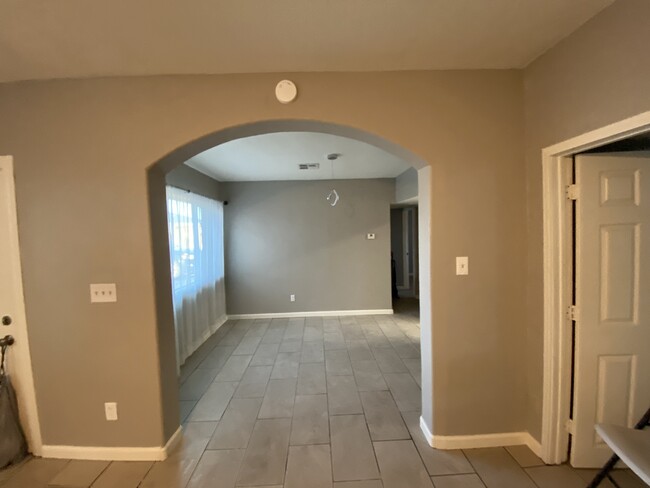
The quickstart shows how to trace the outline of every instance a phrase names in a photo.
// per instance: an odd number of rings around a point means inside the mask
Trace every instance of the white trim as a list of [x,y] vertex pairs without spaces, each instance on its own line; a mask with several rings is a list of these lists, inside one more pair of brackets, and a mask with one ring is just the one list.
[[166,459],[173,449],[179,444],[182,439],[182,426],[179,426],[172,436],[170,438],[165,445],[163,449],[164,450],[165,458]]
[[1,237],[5,240],[6,247],[2,251],[8,250],[12,262],[10,266],[11,279],[15,287],[15,295],[11,300],[13,324],[8,327],[2,327],[2,335],[11,334],[17,339],[12,348],[15,352],[16,361],[15,372],[10,371],[16,381],[19,408],[21,421],[26,435],[30,452],[36,455],[41,455],[42,445],[42,437],[39,420],[33,372],[25,307],[20,255],[14,175],[13,156],[0,156],[0,170],[7,173],[7,186],[0,191],[0,197],[6,201],[0,206],[0,211],[7,210],[5,218],[7,222],[9,234]]
[[622,139],[650,130],[650,111],[581,135],[543,149],[542,154],[543,188],[544,317],[543,396],[542,425],[542,437],[539,456],[548,464],[560,464],[568,458],[568,435],[565,428],[565,422],[568,417],[570,401],[570,357],[571,345],[566,326],[566,311],[569,304],[568,282],[566,262],[569,252],[567,231],[570,227],[570,218],[566,209],[564,188],[567,183],[567,156]]
[[525,435],[526,435],[524,444],[537,456],[541,459],[542,455],[542,448],[541,443],[534,438],[530,433],[526,432]]
[[373,309],[371,310],[350,310],[328,311],[287,312],[279,313],[240,314],[227,315],[229,320],[248,319],[284,318],[301,317],[326,316],[348,316],[371,315],[391,315],[394,313],[392,309]]
[[422,416],[420,416],[420,428],[425,438],[425,439],[430,446],[433,447],[433,435],[430,430],[428,426]]
[[436,436],[432,435],[423,418],[420,416],[420,428],[428,444],[434,448],[444,450],[465,449],[508,446],[517,445],[527,445],[538,457],[541,452],[541,445],[527,432],[494,433],[490,434],[467,435],[445,436]]
[[45,458],[87,460],[116,461],[162,461],[166,459],[169,454],[182,438],[182,427],[179,427],[168,441],[165,446],[157,447],[108,447],[74,446],[46,445],[42,446],[42,456]]
[[433,436],[432,442],[434,448],[445,450],[481,448],[492,447],[499,447],[525,444],[529,436],[528,432],[512,432],[508,433],[500,433],[469,435],[445,436]]

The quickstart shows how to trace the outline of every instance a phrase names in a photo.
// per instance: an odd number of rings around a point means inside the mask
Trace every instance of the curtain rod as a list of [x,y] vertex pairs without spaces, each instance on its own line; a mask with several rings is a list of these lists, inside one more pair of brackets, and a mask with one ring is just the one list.
[[166,184],[166,186],[174,188],[178,190],[184,191],[184,192],[211,199],[224,204],[224,205],[228,205],[228,201],[226,200],[221,199],[217,199],[200,194],[185,188],[183,188],[173,184]]

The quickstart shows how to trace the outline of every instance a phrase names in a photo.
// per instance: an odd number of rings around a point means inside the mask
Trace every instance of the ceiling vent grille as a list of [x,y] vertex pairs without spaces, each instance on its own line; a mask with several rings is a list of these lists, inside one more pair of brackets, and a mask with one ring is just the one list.
[[299,170],[308,170],[319,169],[320,164],[318,163],[302,163],[304,164],[299,164]]

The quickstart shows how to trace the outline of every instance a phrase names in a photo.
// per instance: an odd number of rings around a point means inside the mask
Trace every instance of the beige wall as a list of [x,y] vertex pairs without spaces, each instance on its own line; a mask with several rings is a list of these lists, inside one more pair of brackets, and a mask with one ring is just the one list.
[[[226,296],[228,314],[282,313],[308,311],[360,310],[391,309],[390,274],[390,230],[389,213],[395,190],[395,179],[357,179],[353,180],[286,181],[222,183],[228,204],[224,209]],[[324,198],[334,187],[341,198],[336,206],[331,207]],[[366,240],[366,233],[375,233],[375,240]],[[297,297],[295,303],[288,300],[291,293]]]
[[[156,242],[153,255],[147,192],[149,184],[154,202],[162,200],[163,173],[145,170],[173,150],[212,132],[253,121],[290,118],[326,121],[362,129],[404,147],[432,165],[431,244],[433,340],[433,413],[425,409],[424,418],[438,435],[520,431],[525,427],[525,351],[524,306],[525,234],[522,75],[517,71],[354,73],[133,78],[0,84],[0,153],[15,155],[19,226],[27,313],[41,421],[46,444],[111,446],[146,446],[164,443],[178,423],[176,380],[173,371],[173,331],[168,300],[154,295],[153,259],[164,263],[165,248]],[[117,282],[119,302],[93,306],[88,301],[89,282]],[[281,105],[272,97],[275,83],[287,75],[297,83],[301,94],[295,104]],[[121,420],[110,423],[103,419],[103,401],[118,401]],[[470,277],[454,276],[454,256],[470,255]],[[155,229],[164,226],[164,208],[152,208]],[[169,279],[163,268],[160,283]]]
[[526,149],[526,183],[528,207],[527,227],[529,252],[527,270],[528,293],[526,302],[528,393],[528,406],[527,428],[539,441],[541,437],[542,391],[543,306],[542,269],[542,214],[541,149],[580,134],[646,111],[650,110],[650,58],[648,54],[650,43],[650,2],[646,0],[618,0],[615,4],[602,12],[573,34],[525,69]]

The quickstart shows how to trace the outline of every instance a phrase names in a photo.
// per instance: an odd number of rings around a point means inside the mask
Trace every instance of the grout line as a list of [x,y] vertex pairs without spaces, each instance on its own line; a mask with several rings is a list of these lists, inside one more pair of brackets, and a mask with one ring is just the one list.
[[162,461],[154,461],[153,463],[152,461],[150,466],[144,474],[142,478],[137,482],[136,488],[140,487],[149,474],[153,471],[154,467]]
[[[329,413],[329,390],[327,378],[325,353],[329,350],[325,348],[325,332],[324,325],[325,321],[321,319],[320,324],[313,324],[322,328],[323,338],[312,341],[304,341],[304,335],[306,326],[306,322],[303,318],[302,325],[302,337],[300,338],[293,337],[287,338],[285,337],[289,324],[289,320],[273,319],[265,324],[267,325],[256,346],[255,350],[251,356],[251,360],[257,354],[259,347],[263,344],[278,344],[278,352],[276,352],[273,365],[269,365],[273,369],[278,360],[279,350],[282,344],[285,340],[300,341],[301,347],[300,351],[296,351],[301,354],[301,359],[305,342],[309,342],[322,343],[324,356],[323,361],[307,362],[303,363],[299,360],[298,367],[300,370],[300,364],[322,364],[325,371],[325,390],[328,401],[326,407],[327,408],[328,424],[329,443],[307,444],[310,445],[329,445],[330,449],[330,459],[332,475],[332,482],[334,478],[333,471],[331,436],[331,417],[339,415],[363,415],[371,445],[375,442],[389,442],[392,440],[373,441],[370,435],[370,430],[365,413],[358,414],[340,414],[334,415]],[[357,321],[357,318],[353,318],[351,323],[344,326],[340,323],[340,318],[336,317],[328,318],[328,323],[337,323],[339,331],[343,327],[359,327],[364,335],[364,339],[357,339],[359,340],[363,340],[368,346],[371,352],[372,357],[379,367],[366,331],[369,326],[377,328],[383,337],[388,343],[386,347],[392,349],[395,354],[399,357],[394,345],[385,334],[374,317],[368,317],[362,324]],[[292,415],[289,417],[281,417],[291,419],[289,435],[289,443],[287,447],[287,456],[285,460],[285,470],[283,476],[283,482],[286,481],[286,477],[288,466],[288,462],[289,452],[292,446],[290,445],[291,431],[293,428],[293,420],[295,404],[295,398],[297,395],[297,386],[298,378],[295,379],[296,388],[294,392],[292,410]],[[237,356],[239,355],[233,354],[236,349],[247,336],[246,335],[251,329],[251,328],[254,321],[244,327],[245,334],[239,338],[238,344],[230,344],[229,346],[233,347],[231,353],[227,356],[226,360],[217,371],[213,379],[217,377],[222,370],[228,360],[233,356]],[[235,327],[237,322],[233,322],[235,323],[212,348],[204,357],[201,361],[198,361],[192,373],[197,369],[200,369],[200,366],[216,347],[226,346],[219,341],[226,339],[227,336],[236,331],[238,332],[241,330]],[[282,339],[277,343],[263,343],[264,339],[269,331],[279,329],[283,329]],[[376,390],[379,391],[388,391],[400,414],[400,420],[405,424],[403,417],[403,412],[399,408],[392,392],[388,386],[386,390]],[[356,378],[354,374],[354,368],[352,368],[352,374],[343,376],[351,376],[354,382],[356,393],[363,408]],[[351,366],[352,364],[349,353],[348,341],[344,337],[344,347],[340,349],[331,349],[332,350],[345,350]],[[190,475],[190,481],[195,472],[195,471],[203,456],[207,450],[207,444]],[[266,383],[265,393],[262,397],[262,402],[266,395],[270,381],[270,377]],[[408,436],[409,435],[408,439],[398,439],[401,440],[409,440],[414,444],[412,436],[407,427]],[[379,469],[379,465],[373,445],[373,454],[375,458],[375,462],[378,469]],[[234,396],[234,392],[233,395],[229,400],[224,412],[229,408]],[[391,320],[391,325],[401,329],[397,322]],[[236,475],[238,478],[243,464],[243,459]],[[416,450],[424,466],[425,466],[420,453],[416,446]],[[245,449],[244,458],[250,446],[250,442]],[[386,382],[384,374],[380,368],[380,373],[385,382]],[[205,394],[205,391],[200,399],[196,400],[195,407]],[[277,324],[277,328],[271,329],[272,324]],[[405,338],[406,338],[410,344],[410,338],[404,333]],[[251,367],[249,362],[246,368],[246,370]],[[255,422],[257,423],[260,419],[256,417]],[[235,382],[238,386],[241,382],[241,378],[239,382]],[[203,422],[215,422],[206,420]],[[401,356],[399,360],[403,363]],[[188,419],[191,414],[191,410],[188,416]],[[238,333],[232,335],[242,335]],[[257,336],[249,336],[252,337],[259,337]],[[216,383],[214,381],[210,384]],[[407,367],[408,372],[410,372]]]
[[464,449],[461,449],[461,451],[474,471],[474,472],[480,480],[484,487],[489,488],[487,484],[472,462],[467,454],[466,454]]

